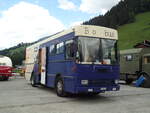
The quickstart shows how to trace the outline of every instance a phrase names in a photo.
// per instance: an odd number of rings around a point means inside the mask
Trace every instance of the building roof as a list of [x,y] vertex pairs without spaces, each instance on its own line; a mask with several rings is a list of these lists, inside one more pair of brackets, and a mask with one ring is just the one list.
[[133,54],[141,52],[141,50],[144,48],[136,48],[132,49],[122,50],[121,49],[120,54]]
[[135,46],[134,44],[134,48],[146,48],[150,47],[150,40],[145,40],[143,42],[139,43],[138,42]]
[[150,56],[150,53],[146,54],[142,55],[144,56]]

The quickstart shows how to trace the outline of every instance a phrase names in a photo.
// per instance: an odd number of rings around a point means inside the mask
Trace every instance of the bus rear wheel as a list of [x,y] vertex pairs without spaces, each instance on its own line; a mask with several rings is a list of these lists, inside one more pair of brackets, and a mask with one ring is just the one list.
[[62,78],[60,77],[59,76],[56,80],[55,88],[57,95],[61,97],[65,97],[67,95],[65,91],[64,90],[64,83]]

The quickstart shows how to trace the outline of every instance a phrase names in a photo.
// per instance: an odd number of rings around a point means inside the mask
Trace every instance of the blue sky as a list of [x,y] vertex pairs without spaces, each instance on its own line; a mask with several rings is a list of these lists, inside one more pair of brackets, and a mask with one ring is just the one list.
[[[80,10],[66,10],[59,8],[59,4],[57,0],[0,0],[0,11],[2,11],[6,10],[16,4],[22,1],[37,5],[43,7],[49,11],[51,15],[57,18],[63,22],[66,26],[68,26],[72,23],[78,21],[84,21],[88,20],[93,17],[98,15],[98,13],[89,14],[89,13],[78,11]],[[81,0],[69,0],[72,2],[77,6],[80,6],[81,2]],[[0,14],[1,16],[1,12]]]
[[37,40],[42,37],[45,36],[50,35],[57,32],[75,25],[77,25],[87,20],[100,14],[104,14],[107,11],[113,6],[118,3],[119,0],[108,0],[110,1],[102,0],[0,0],[0,31],[1,29],[0,36],[1,41],[0,48],[0,49],[7,48],[8,48],[17,44],[21,42],[31,42]]

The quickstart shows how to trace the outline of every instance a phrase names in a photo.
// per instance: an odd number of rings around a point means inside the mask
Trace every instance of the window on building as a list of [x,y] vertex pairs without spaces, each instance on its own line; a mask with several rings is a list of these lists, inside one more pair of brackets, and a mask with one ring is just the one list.
[[131,55],[126,55],[126,61],[132,61],[133,60],[133,56]]
[[144,63],[146,64],[150,63],[150,56],[145,56],[144,59]]

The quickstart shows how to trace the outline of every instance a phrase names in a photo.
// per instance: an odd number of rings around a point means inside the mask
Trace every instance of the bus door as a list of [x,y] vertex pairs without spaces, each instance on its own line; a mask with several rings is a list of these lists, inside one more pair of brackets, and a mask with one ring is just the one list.
[[40,63],[41,77],[41,82],[40,80],[41,84],[45,85],[46,83],[46,47],[45,47],[41,49],[40,52]]

